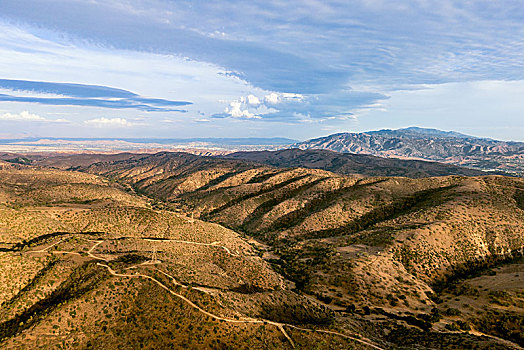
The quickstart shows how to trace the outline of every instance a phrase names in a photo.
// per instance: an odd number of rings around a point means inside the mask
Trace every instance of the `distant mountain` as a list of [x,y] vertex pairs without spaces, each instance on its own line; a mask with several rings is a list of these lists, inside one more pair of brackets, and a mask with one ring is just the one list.
[[43,152],[47,154],[55,152],[64,153],[96,153],[119,152],[154,153],[165,151],[182,151],[202,155],[215,155],[241,151],[266,150],[274,150],[288,147],[299,140],[284,138],[183,138],[176,139],[154,138],[50,138],[43,138],[5,139],[0,139],[0,152],[23,153]]
[[302,149],[325,149],[338,152],[373,155],[378,157],[428,160],[440,162],[482,170],[497,170],[520,175],[524,175],[524,142],[508,142],[470,136],[454,132],[449,132],[433,129],[427,129],[412,127],[398,130],[383,130],[360,133],[340,133],[295,144],[292,146]]
[[486,175],[483,171],[447,164],[425,161],[384,158],[368,155],[341,153],[325,150],[316,150],[287,149],[276,151],[267,151],[237,152],[223,157],[253,161],[277,167],[301,167],[313,169],[321,169],[344,175],[387,176],[403,176],[413,178],[453,175],[473,176]]

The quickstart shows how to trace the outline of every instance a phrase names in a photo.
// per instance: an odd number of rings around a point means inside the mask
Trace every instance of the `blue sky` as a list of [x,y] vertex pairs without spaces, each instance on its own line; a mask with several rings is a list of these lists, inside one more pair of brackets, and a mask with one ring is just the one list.
[[286,137],[305,139],[337,132],[416,126],[431,127],[502,139],[524,140],[524,6],[521,1],[430,1],[424,0],[400,1],[371,0],[353,1],[251,1],[83,0],[0,0],[0,137],[25,136],[118,137]]

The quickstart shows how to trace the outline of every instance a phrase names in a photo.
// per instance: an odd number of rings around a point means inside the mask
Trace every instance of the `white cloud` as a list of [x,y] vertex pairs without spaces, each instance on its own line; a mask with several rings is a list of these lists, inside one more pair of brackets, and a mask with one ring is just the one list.
[[268,95],[265,96],[265,102],[272,105],[277,104],[280,102],[280,98],[279,94],[273,92]]
[[46,122],[50,122],[61,123],[68,122],[68,120],[62,118],[58,119],[47,119],[39,115],[31,113],[27,111],[23,111],[22,113],[16,114],[10,113],[8,112],[1,115],[0,116],[0,120],[7,121],[27,121]]
[[302,102],[304,99],[304,95],[295,93],[277,93],[273,92],[265,96],[264,100],[266,104],[271,105],[275,105],[280,103],[284,101],[289,101]]
[[243,105],[244,105],[246,100],[242,97],[239,101],[234,101],[230,103],[230,107],[226,107],[225,112],[226,113],[230,115],[235,118],[257,119],[260,119],[260,117],[252,113],[247,109],[242,109]]
[[0,116],[1,121],[2,120],[17,121],[45,121],[45,118],[42,117],[38,115],[27,112],[29,111],[24,111],[19,114],[5,113]]
[[258,97],[257,97],[253,95],[248,95],[247,99],[247,103],[252,106],[257,106],[261,104],[261,102]]
[[97,118],[84,121],[84,124],[96,127],[131,127],[137,125],[137,123],[130,122],[126,119],[122,118],[110,118],[100,117],[102,118]]

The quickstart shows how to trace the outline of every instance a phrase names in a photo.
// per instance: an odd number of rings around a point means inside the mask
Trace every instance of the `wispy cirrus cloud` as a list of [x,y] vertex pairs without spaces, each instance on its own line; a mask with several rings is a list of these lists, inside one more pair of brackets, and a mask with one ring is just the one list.
[[[111,45],[116,48],[172,53],[200,61],[211,62],[220,66],[256,86],[271,91],[317,94],[344,88],[355,79],[391,83],[439,83],[469,79],[524,79],[522,71],[522,17],[524,11],[520,0],[507,0],[502,3],[485,0],[467,2],[455,0],[429,1],[307,1],[298,6],[293,1],[285,2],[274,0],[239,3],[235,1],[177,2],[154,0],[132,0],[128,1],[84,2],[64,0],[3,0],[2,9],[3,15],[36,23],[79,37]],[[70,21],[81,16],[83,21]]]
[[[192,104],[191,102],[183,101],[177,101],[154,98],[147,98],[126,90],[102,86],[78,84],[20,80],[0,79],[0,88],[10,90],[11,94],[0,94],[0,101],[11,102],[37,103],[47,105],[97,107],[121,109],[129,108],[146,111],[185,112],[185,110],[173,108]],[[18,92],[31,93],[36,93],[37,96],[16,96]],[[38,94],[52,94],[64,97],[44,97],[38,96]]]
[[[12,110],[32,109],[32,103],[41,116],[61,110],[80,114],[68,117],[81,124],[95,113],[109,119],[122,118],[132,121],[137,111],[153,117],[146,132],[184,135],[204,132],[216,135],[233,135],[243,132],[288,134],[298,138],[315,135],[329,124],[345,130],[362,124],[372,128],[406,126],[407,118],[394,106],[407,103],[399,92],[429,86],[449,89],[452,82],[468,90],[471,82],[494,81],[524,81],[524,8],[520,0],[493,1],[489,0],[396,1],[370,0],[310,0],[303,2],[272,0],[241,2],[228,0],[193,1],[142,0],[112,1],[30,0],[2,0],[0,17],[0,71],[4,74],[1,78],[64,82],[72,81],[100,87],[113,86],[123,89],[76,93],[73,86],[66,95],[48,86],[45,92],[31,94],[17,90],[0,91],[2,107]],[[502,115],[510,113],[516,124],[523,120],[507,104],[494,102]],[[473,124],[477,118],[471,113],[450,112],[449,117]],[[422,116],[433,113],[420,104],[414,114]],[[444,106],[452,97],[448,93],[436,96]],[[464,102],[453,111],[476,109]],[[192,101],[194,105],[172,105],[177,102]],[[357,122],[365,116],[375,123]],[[491,91],[492,96],[503,102],[500,94]],[[275,128],[273,123],[263,122],[280,122],[284,127]],[[176,110],[188,110],[182,117]],[[178,123],[162,122],[166,117]],[[300,128],[286,125],[303,123]]]
[[[253,11],[249,9],[235,9],[234,3],[210,4],[184,4],[180,2],[148,1],[143,2],[131,1],[124,6],[119,2],[72,2],[63,0],[55,1],[6,0],[2,5],[2,12],[6,15],[42,24],[47,27],[60,30],[75,36],[104,43],[118,49],[148,51],[175,54],[203,62],[209,62],[224,68],[228,73],[263,89],[279,91],[294,91],[304,93],[316,93],[332,89],[347,82],[349,75],[347,71],[324,63],[307,55],[301,55],[269,44],[251,40],[237,34],[230,36],[215,35],[217,31],[196,24],[196,18],[209,19],[220,25],[215,17],[219,13],[225,14],[224,18],[243,18],[241,11]],[[70,21],[79,16],[85,17],[86,21]],[[50,16],[49,13],[60,13],[60,16]],[[225,9],[231,10],[227,16],[224,12]],[[192,19],[184,19],[184,14]],[[262,18],[256,24],[261,24]]]

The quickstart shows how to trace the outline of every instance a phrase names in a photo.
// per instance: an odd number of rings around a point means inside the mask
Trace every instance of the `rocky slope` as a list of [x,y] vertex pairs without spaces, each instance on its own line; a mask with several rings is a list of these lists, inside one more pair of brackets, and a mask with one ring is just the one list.
[[303,149],[326,149],[340,152],[373,155],[383,157],[430,160],[483,170],[497,170],[517,174],[524,174],[524,142],[508,142],[474,137],[452,132],[445,132],[431,129],[413,128],[394,130],[384,130],[361,133],[340,133],[295,144],[295,147]]

